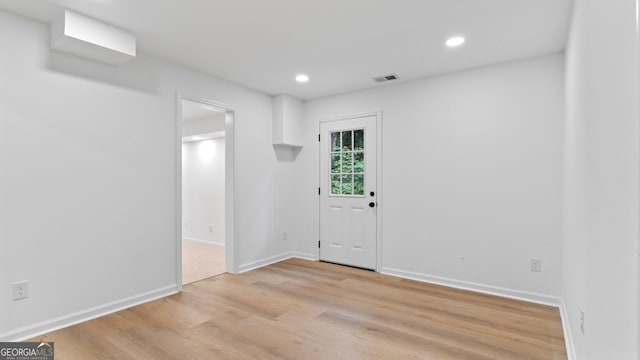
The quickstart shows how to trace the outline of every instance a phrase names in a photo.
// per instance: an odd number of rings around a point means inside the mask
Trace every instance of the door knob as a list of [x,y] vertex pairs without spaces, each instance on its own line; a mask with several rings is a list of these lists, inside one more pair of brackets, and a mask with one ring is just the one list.
[[375,208],[375,203],[374,202],[370,202],[369,205],[369,207],[373,208],[374,206]]

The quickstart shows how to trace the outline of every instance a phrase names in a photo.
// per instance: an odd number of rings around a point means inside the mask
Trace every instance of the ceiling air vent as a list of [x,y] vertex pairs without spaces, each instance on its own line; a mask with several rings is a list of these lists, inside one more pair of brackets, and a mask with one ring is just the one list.
[[395,74],[389,74],[387,75],[386,75],[375,77],[373,79],[376,83],[380,83],[390,81],[399,79],[397,78],[399,77]]

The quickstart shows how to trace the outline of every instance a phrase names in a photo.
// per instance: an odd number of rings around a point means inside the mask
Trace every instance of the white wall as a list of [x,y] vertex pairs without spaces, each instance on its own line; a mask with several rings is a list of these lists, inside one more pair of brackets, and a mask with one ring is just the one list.
[[182,143],[182,196],[183,238],[186,239],[213,243],[221,245],[225,245],[225,138],[217,138],[202,141]]
[[[490,67],[305,102],[305,146],[294,165],[295,178],[283,186],[289,189],[289,222],[280,225],[296,243],[296,250],[303,254],[315,254],[317,250],[318,121],[332,117],[381,110],[383,114],[382,137],[383,183],[382,270],[428,278],[439,277],[457,285],[481,284],[479,288],[541,300],[555,301],[545,295],[559,295],[560,255],[560,223],[563,113],[563,56],[557,54],[529,60]],[[543,258],[543,271],[537,274],[529,270],[531,257]],[[527,293],[543,294],[541,298]],[[489,287],[509,288],[505,291]]]
[[[578,359],[638,359],[639,334],[638,329],[638,190],[640,178],[638,172],[640,162],[638,143],[638,38],[636,25],[636,2],[627,0],[576,0],[572,26],[567,49],[565,164],[562,294],[566,306],[572,337]],[[580,331],[580,308],[585,309],[585,334]]]
[[[176,120],[176,94],[213,100],[228,104],[236,110],[236,204],[235,211],[236,263],[240,266],[289,251],[284,242],[274,240],[275,184],[276,159],[271,144],[272,103],[269,96],[142,55],[122,67],[113,67],[49,51],[49,26],[0,10],[0,42],[3,46],[0,61],[0,251],[2,255],[0,278],[0,339],[13,339],[92,313],[175,291],[180,280],[176,278],[176,168],[175,164]],[[15,302],[11,300],[11,283],[19,280],[30,280],[30,298]]]

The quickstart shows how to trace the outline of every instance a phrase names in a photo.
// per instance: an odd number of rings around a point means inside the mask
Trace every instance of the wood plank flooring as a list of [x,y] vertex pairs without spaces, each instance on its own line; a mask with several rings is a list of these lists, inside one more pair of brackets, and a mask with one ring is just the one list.
[[182,293],[51,333],[33,340],[55,341],[56,359],[366,359],[546,359],[567,359],[559,311],[555,308],[417,282],[331,264],[292,259],[240,275],[224,274],[185,286]]
[[200,243],[195,241],[183,240],[182,245],[182,278],[183,284],[187,284],[221,274],[225,272],[225,247],[216,245]]

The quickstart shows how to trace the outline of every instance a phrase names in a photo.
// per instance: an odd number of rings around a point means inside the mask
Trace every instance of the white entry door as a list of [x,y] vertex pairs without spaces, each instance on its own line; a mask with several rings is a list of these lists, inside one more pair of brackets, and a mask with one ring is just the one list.
[[377,139],[376,116],[369,116],[360,118],[321,123],[320,128],[320,260],[371,269],[376,269],[377,248],[377,185],[376,174],[377,154],[376,143]]

